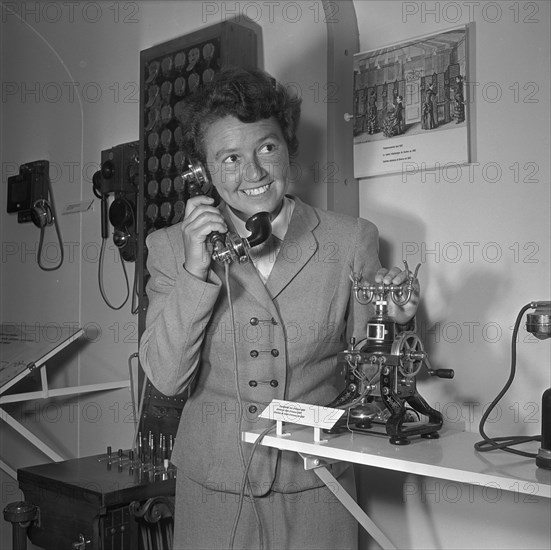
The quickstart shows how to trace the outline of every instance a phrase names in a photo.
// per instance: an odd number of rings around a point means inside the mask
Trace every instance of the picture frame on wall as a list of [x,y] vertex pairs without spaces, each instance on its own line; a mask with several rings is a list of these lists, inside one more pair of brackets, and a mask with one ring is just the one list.
[[407,173],[469,163],[469,102],[467,85],[469,81],[469,58],[468,25],[451,29],[355,54],[354,59],[354,112],[353,121],[354,177],[361,178],[400,172]]

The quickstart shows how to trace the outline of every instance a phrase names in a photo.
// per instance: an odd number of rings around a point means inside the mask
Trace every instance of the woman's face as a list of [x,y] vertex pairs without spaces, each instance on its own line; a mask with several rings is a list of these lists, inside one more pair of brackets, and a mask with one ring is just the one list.
[[287,145],[278,122],[274,118],[260,120],[252,123],[243,123],[231,115],[212,122],[204,131],[204,140],[207,165],[212,181],[221,197],[241,219],[245,220],[254,214],[263,211],[274,213],[279,209],[288,187],[289,158]]

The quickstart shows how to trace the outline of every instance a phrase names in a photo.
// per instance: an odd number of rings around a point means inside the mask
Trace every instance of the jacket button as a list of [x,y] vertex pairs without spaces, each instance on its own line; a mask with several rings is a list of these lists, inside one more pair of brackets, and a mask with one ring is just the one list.
[[259,383],[255,380],[250,380],[249,382],[249,386],[252,387],[256,387],[258,384]]
[[254,326],[257,325],[258,325],[259,321],[258,318],[254,317],[253,316],[250,320],[250,324]]
[[275,379],[270,381],[270,386],[276,388],[274,387],[278,387],[279,384],[277,380],[276,381]]
[[274,357],[278,357],[279,355],[279,351],[276,349],[272,349],[271,351],[271,355]]
[[259,353],[257,350],[251,350],[250,355],[253,359],[254,358],[258,357]]
[[257,408],[255,405],[250,405],[248,409],[250,413],[256,413],[258,409]]

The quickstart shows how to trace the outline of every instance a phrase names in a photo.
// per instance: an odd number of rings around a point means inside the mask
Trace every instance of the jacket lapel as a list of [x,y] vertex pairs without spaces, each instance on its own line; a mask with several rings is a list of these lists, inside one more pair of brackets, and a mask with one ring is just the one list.
[[[270,299],[265,286],[256,269],[250,260],[242,264],[230,264],[229,268],[230,274],[230,282],[235,282],[241,289],[250,294],[261,304],[266,304]],[[222,213],[230,231],[237,232],[227,211],[227,206],[223,202],[220,206]],[[225,269],[223,265],[214,262],[211,264],[213,269],[222,280],[225,280]]]
[[318,243],[313,234],[314,228],[318,226],[319,220],[314,210],[294,196],[295,206],[288,229],[271,273],[267,280],[266,287],[272,298],[276,298],[304,267],[318,250]]
[[[275,299],[304,267],[318,250],[318,243],[312,232],[319,224],[319,220],[313,209],[294,196],[295,206],[288,229],[275,263],[266,284],[263,283],[251,260],[240,265],[230,264],[230,279],[261,303],[267,305],[267,301]],[[220,208],[231,232],[235,230],[230,217],[227,212],[227,207],[224,203]],[[225,277],[224,266],[213,263],[213,269],[223,281]]]

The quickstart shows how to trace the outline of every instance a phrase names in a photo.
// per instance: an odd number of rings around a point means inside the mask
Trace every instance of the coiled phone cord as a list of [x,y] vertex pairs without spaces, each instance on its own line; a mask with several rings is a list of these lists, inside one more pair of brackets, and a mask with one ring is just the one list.
[[514,380],[516,369],[516,343],[522,317],[526,311],[532,307],[531,304],[527,304],[520,310],[515,323],[512,335],[510,376],[503,388],[492,402],[483,415],[479,425],[479,431],[484,441],[475,442],[474,448],[480,452],[486,452],[496,450],[500,450],[526,457],[532,458],[536,458],[537,454],[511,448],[511,446],[534,441],[541,441],[541,436],[508,436],[491,438],[484,432],[484,426],[490,414],[498,403],[508,390]]
[[[253,454],[252,452],[247,465],[243,450],[243,443],[241,438],[243,409],[242,400],[239,384],[237,344],[235,330],[232,331],[233,338],[232,339],[234,362],[234,375],[236,391],[238,403],[238,420],[237,441],[239,453],[243,469],[243,477],[241,485],[240,499],[238,508],[230,536],[230,542],[229,549],[233,550],[236,533],[242,509],[246,486],[249,492],[258,527],[259,543],[259,549],[263,550],[263,532],[262,523],[257,508],[250,481],[248,477],[248,473]],[[228,300],[231,326],[235,327],[234,315],[229,276],[229,265],[227,261],[224,265],[224,270],[227,296]],[[261,438],[256,441],[259,443]],[[253,451],[257,448],[254,446]]]

